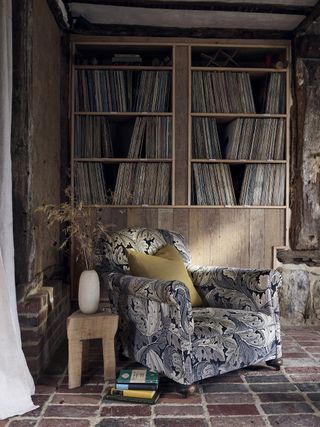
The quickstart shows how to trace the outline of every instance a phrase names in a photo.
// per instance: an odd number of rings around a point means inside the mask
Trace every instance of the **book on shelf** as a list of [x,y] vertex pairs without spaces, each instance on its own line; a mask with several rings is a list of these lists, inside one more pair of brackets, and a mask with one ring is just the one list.
[[119,70],[76,70],[75,79],[75,110],[81,112],[128,112],[132,111],[143,112],[168,112],[170,107],[172,73],[168,71],[141,71]]
[[106,187],[103,170],[103,166],[101,163],[85,162],[77,162],[75,165],[75,190],[76,200],[85,204],[106,204],[108,199]]
[[286,164],[251,164],[246,166],[245,172],[242,184],[240,198],[240,205],[247,205],[268,206],[272,205],[277,206],[282,206],[285,202],[285,177],[286,169],[285,171]]
[[77,116],[75,119],[75,126],[74,151],[75,157],[84,158],[102,158],[100,157],[109,158],[114,157],[113,150],[113,146],[111,136],[110,123],[107,117]]
[[217,128],[216,119],[212,118],[205,118],[193,117],[192,122],[193,135],[192,144],[192,148],[193,158],[202,159],[221,159],[221,151],[219,137]]
[[134,54],[130,53],[128,54],[114,54],[111,59],[113,64],[139,64],[142,62],[142,58],[140,54]]
[[236,200],[232,180],[229,164],[193,163],[193,174],[194,178],[193,185],[194,192],[193,197],[193,202],[198,205],[236,205]]
[[256,113],[250,78],[249,74],[244,72],[224,72],[194,71],[192,75],[192,112],[230,113]]
[[229,123],[225,128],[226,154],[226,159],[232,159],[275,160],[284,160],[285,136],[285,130],[286,126],[285,119],[271,118],[259,118],[255,119],[251,118],[237,118]]
[[125,161],[119,165],[113,197],[113,204],[118,205],[124,205],[128,204],[138,205],[142,204],[151,205],[165,205],[169,203],[170,189],[170,183],[171,165],[168,163],[164,163],[160,162],[154,163],[139,162],[135,163],[125,163]]

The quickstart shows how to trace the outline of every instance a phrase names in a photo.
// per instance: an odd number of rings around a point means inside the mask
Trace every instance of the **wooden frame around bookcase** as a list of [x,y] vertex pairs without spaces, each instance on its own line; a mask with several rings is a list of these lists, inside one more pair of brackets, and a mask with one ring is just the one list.
[[[292,103],[291,92],[291,53],[290,42],[285,41],[275,44],[259,41],[248,44],[243,41],[237,42],[230,40],[229,42],[203,43],[193,43],[189,44],[188,63],[189,74],[188,79],[188,90],[189,94],[188,101],[188,206],[191,208],[207,208],[209,207],[217,209],[226,208],[251,209],[258,208],[254,205],[234,205],[230,206],[216,205],[192,205],[192,163],[231,164],[285,164],[285,201],[284,205],[278,206],[259,206],[259,208],[266,209],[283,209],[286,211],[285,230],[285,237],[286,247],[289,243],[289,223],[290,219],[289,204],[289,187],[290,157],[290,108]],[[244,160],[222,159],[194,159],[192,155],[192,118],[195,117],[238,118],[282,118],[286,120],[285,149],[285,160]],[[192,111],[192,71],[200,71],[245,72],[259,74],[272,73],[277,72],[285,74],[285,82],[286,98],[285,106],[286,110],[284,114],[248,113],[196,113]],[[282,69],[255,67],[204,67],[192,66],[192,48],[200,46],[214,48],[263,48],[267,49],[278,48],[282,48],[286,53],[287,66]]]
[[[95,162],[107,164],[136,163],[142,162],[147,163],[155,163],[162,162],[171,164],[171,184],[170,188],[171,200],[171,205],[151,205],[155,207],[171,206],[175,204],[175,77],[175,63],[174,59],[175,55],[175,46],[170,43],[153,43],[152,45],[156,47],[167,47],[171,49],[171,54],[172,66],[153,66],[109,65],[78,65],[74,64],[74,59],[76,50],[76,46],[96,46],[100,45],[105,46],[126,46],[141,47],[142,53],[144,47],[151,45],[145,42],[119,42],[107,41],[103,42],[89,41],[73,40],[71,43],[70,76],[71,74],[71,96],[70,103],[71,109],[70,114],[71,156],[71,190],[73,195],[75,195],[75,182],[74,184],[75,171],[74,167],[76,162]],[[172,78],[171,101],[172,112],[78,112],[75,111],[75,74],[77,69],[139,71],[170,71]],[[75,133],[74,129],[76,116],[120,117],[130,117],[134,118],[141,117],[170,117],[172,130],[171,146],[172,158],[159,159],[161,158],[98,158],[79,158],[75,157],[74,149],[75,143]],[[106,204],[98,205],[87,205],[87,207],[109,207],[120,208],[133,207],[136,205],[120,205]]]
[[[291,60],[290,45],[289,41],[233,40],[213,40],[177,38],[127,37],[111,37],[71,35],[70,81],[70,117],[72,194],[74,194],[74,166],[75,162],[74,149],[74,127],[75,123],[74,104],[74,54],[76,45],[149,46],[172,47],[172,116],[171,205],[162,206],[120,205],[122,206],[106,205],[101,206],[114,223],[119,212],[125,212],[125,221],[119,219],[120,227],[129,226],[142,226],[173,229],[185,235],[195,263],[203,262],[213,253],[211,247],[204,247],[203,258],[195,238],[203,233],[205,237],[204,242],[211,242],[212,234],[220,220],[222,228],[231,220],[231,234],[221,237],[217,245],[226,245],[226,254],[231,253],[230,248],[236,247],[242,263],[236,265],[267,267],[271,262],[269,254],[274,246],[288,245],[289,213],[289,201],[290,119],[289,115],[291,106],[290,75]],[[286,205],[279,208],[271,206],[203,206],[191,205],[191,63],[191,50],[193,46],[255,47],[282,48],[287,51],[288,66],[286,73],[286,160],[282,162],[286,164]],[[79,274],[79,266],[76,266],[74,245],[71,245],[71,256],[72,299],[77,299],[77,285]],[[251,235],[251,227],[257,232],[261,224],[261,215],[265,215],[265,236],[272,226],[272,235],[264,242],[256,241],[254,236],[248,240]],[[240,215],[243,226],[248,221],[245,240],[242,244],[234,240],[232,232],[237,230],[237,219]],[[228,261],[221,261],[218,254],[216,265],[233,265]],[[258,256],[262,244],[266,254]],[[154,212],[158,212],[159,220],[154,219]],[[133,118],[140,114],[132,113]],[[177,96],[183,92],[182,99]]]

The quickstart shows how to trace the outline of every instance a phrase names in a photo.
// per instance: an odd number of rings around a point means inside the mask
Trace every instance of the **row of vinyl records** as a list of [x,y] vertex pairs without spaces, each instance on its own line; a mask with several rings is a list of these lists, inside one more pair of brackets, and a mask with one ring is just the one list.
[[[239,205],[272,206],[280,206],[284,205],[285,199],[285,165],[269,165],[251,164],[246,166],[239,199]],[[200,205],[237,205],[229,164],[201,164],[193,163],[193,204]]]
[[75,111],[104,112],[128,112],[132,111],[141,112],[168,112],[171,106],[171,83],[172,77],[170,71],[122,71],[100,70],[77,70],[75,76]]
[[[139,205],[145,204],[152,205],[168,205],[170,201],[171,165],[167,163],[120,163],[118,171],[114,191],[111,199],[105,182],[102,163],[83,163],[79,162],[75,166],[75,193],[77,201],[86,204]],[[274,206],[280,206],[285,204],[285,165],[269,165],[251,164],[246,166],[242,183],[239,201],[239,205]],[[193,198],[192,203],[198,205],[237,205],[229,164],[205,164],[194,163],[192,167],[193,171]]]
[[[285,137],[285,133],[286,123],[284,119],[264,119],[238,118],[229,123],[224,129],[223,135],[224,145],[224,158],[229,159],[241,159],[267,160],[269,159],[280,160],[284,159]],[[216,120],[213,118],[193,118],[193,137],[192,146],[193,158],[214,159],[222,159],[221,147]]]
[[[200,113],[256,113],[256,109],[250,77],[249,73],[241,72],[218,72],[194,71],[192,75],[193,92],[192,103],[192,111]],[[286,98],[285,97],[285,75],[281,73],[270,73],[264,81],[258,99],[260,106],[259,110],[263,113],[274,114],[280,114],[285,113]]]
[[[224,145],[224,158],[228,159],[279,160],[284,159],[285,137],[285,131],[286,123],[284,119],[265,119],[237,118],[224,127],[223,135]],[[172,158],[172,122],[171,117],[137,117],[134,121],[134,125],[126,155],[127,158]],[[75,156],[84,158],[88,157],[105,158],[117,157],[112,141],[110,120],[104,117],[78,116],[75,122]],[[212,118],[197,118],[192,119],[193,131],[192,152],[193,158],[214,159],[223,159],[216,119]]]
[[[143,156],[145,158],[170,158],[172,154],[172,122],[171,117],[137,117],[134,121],[134,125],[126,158],[139,158]],[[84,158],[89,157],[101,157],[108,158],[117,157],[117,147],[113,147],[111,127],[111,123],[106,117],[77,116],[75,122],[75,147],[74,152],[76,157]]]
[[75,164],[75,192],[76,200],[85,204],[110,204],[110,202],[116,205],[139,205],[143,204],[162,205],[166,205],[170,203],[171,164],[165,163],[120,163],[118,171],[115,186],[112,196],[110,189],[107,189],[103,170],[103,165],[100,163],[85,163],[79,162]]

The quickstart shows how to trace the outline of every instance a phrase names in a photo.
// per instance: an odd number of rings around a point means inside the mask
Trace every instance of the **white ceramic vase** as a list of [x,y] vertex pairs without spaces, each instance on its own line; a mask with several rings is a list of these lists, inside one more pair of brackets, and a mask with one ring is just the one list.
[[100,296],[100,287],[99,276],[95,270],[86,270],[81,273],[79,281],[79,287],[78,300],[80,311],[85,314],[92,314],[97,312],[99,304]]

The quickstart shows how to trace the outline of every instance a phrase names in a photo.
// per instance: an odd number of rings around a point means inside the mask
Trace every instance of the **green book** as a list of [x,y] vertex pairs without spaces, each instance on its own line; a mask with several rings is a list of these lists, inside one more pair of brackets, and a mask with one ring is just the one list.
[[121,370],[117,378],[117,384],[137,384],[141,385],[148,384],[153,384],[158,385],[159,380],[158,377],[158,373],[152,371],[147,368],[142,369],[131,369]]

